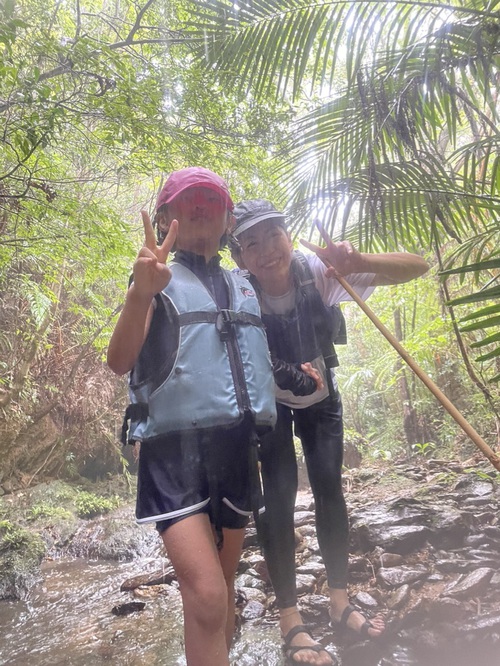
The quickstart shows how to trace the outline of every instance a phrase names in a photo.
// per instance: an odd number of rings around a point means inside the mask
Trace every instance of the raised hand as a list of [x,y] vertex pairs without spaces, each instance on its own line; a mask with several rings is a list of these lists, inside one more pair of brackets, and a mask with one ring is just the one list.
[[329,277],[335,277],[337,274],[341,276],[360,271],[360,266],[361,254],[352,245],[349,241],[334,242],[320,223],[316,222],[319,231],[321,236],[325,242],[326,247],[319,246],[303,239],[300,242],[306,247],[314,252],[323,262],[328,269],[325,274]]
[[151,299],[166,287],[170,281],[172,274],[166,263],[170,252],[176,240],[178,225],[177,220],[173,220],[170,225],[169,230],[161,246],[157,246],[155,234],[149,215],[146,211],[141,211],[145,236],[145,242],[138,255],[133,267],[134,283],[134,288],[137,293]]

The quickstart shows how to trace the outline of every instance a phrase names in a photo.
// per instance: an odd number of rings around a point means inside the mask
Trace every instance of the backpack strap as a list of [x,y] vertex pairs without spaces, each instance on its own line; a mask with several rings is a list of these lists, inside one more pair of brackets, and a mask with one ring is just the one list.
[[220,336],[223,341],[227,340],[232,326],[237,325],[250,325],[265,328],[259,316],[244,312],[238,312],[227,309],[220,309],[222,310],[212,312],[198,311],[182,313],[179,316],[179,325],[182,326],[190,324],[203,323],[214,323]]
[[[292,262],[292,269],[299,285],[309,290],[311,284],[315,287],[315,281],[313,273],[305,255],[299,251],[294,251],[294,258],[298,260]],[[337,303],[329,307],[332,317],[332,344],[347,344],[347,334],[345,318],[341,308]]]

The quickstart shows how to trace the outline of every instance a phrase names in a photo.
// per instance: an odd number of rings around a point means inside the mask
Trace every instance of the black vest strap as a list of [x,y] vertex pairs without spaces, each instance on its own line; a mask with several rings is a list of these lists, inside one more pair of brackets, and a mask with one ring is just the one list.
[[263,328],[262,320],[256,315],[244,312],[239,312],[223,309],[217,312],[207,312],[199,311],[179,314],[179,324],[182,326],[190,324],[203,323],[217,323],[221,320],[226,323],[235,324],[251,325]]

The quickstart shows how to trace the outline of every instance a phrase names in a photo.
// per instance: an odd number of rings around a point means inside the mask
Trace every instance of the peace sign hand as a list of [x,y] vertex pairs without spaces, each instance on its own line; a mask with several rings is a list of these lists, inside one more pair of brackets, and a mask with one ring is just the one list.
[[147,298],[151,299],[168,285],[172,276],[171,269],[165,264],[176,239],[178,227],[177,219],[172,221],[168,232],[161,246],[157,246],[154,229],[147,211],[141,211],[145,235],[145,242],[138,255],[133,267],[134,285],[135,292]]
[[325,273],[327,277],[344,276],[361,270],[361,254],[353,246],[349,241],[334,242],[319,222],[315,222],[321,236],[326,244],[325,248],[302,239],[300,242],[315,253],[321,259],[328,269]]

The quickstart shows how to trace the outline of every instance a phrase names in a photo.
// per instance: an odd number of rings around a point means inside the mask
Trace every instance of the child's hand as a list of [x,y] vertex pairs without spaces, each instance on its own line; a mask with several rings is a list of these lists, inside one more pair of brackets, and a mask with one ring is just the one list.
[[328,269],[325,273],[327,277],[335,277],[337,274],[342,276],[361,271],[361,254],[352,245],[349,241],[333,242],[324,229],[319,223],[316,223],[322,237],[326,244],[324,248],[309,242],[303,239],[300,242],[315,253],[321,259]]
[[312,366],[310,362],[308,362],[300,365],[303,372],[315,380],[316,384],[316,390],[321,390],[324,388],[324,384],[323,380],[319,371]]
[[161,246],[157,246],[154,229],[147,211],[141,211],[145,235],[145,242],[138,255],[133,267],[134,283],[134,288],[137,293],[151,299],[166,287],[170,281],[172,274],[166,263],[169,254],[175,242],[178,226],[177,220],[172,221],[168,232]]

